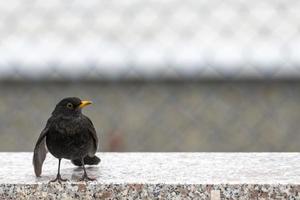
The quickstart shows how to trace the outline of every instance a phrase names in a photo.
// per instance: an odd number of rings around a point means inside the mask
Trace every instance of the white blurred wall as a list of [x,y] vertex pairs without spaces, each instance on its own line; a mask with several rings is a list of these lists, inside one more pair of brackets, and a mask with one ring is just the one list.
[[218,78],[228,77],[239,78],[253,77],[258,78],[300,77],[300,1],[294,0],[230,0],[226,1],[218,0],[189,0],[185,1],[173,0],[100,0],[79,1],[57,0],[36,1],[32,0],[12,0],[8,1],[0,1],[0,78],[7,78],[17,76],[33,78],[71,78],[85,76],[89,78],[117,78],[140,77],[157,78],[170,77],[187,78],[191,77]]

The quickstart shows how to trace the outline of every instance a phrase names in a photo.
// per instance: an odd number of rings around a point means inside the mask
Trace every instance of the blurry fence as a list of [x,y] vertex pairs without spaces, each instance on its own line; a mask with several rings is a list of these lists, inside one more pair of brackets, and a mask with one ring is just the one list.
[[[184,2],[175,0],[161,1],[156,0],[146,1],[127,0],[121,1],[109,0],[93,1],[28,1],[12,0],[8,2],[0,2],[0,89],[0,151],[31,150],[34,142],[57,101],[66,96],[76,96],[93,100],[96,104],[85,111],[91,117],[102,136],[102,150],[137,151],[299,151],[298,142],[299,116],[298,111],[300,83],[296,80],[300,75],[300,36],[300,2],[295,0],[287,1],[281,0],[227,1],[215,0],[209,1],[189,0]],[[260,82],[245,82],[244,80],[254,78]],[[287,82],[277,81],[280,79],[295,79]],[[202,81],[207,79],[224,81]],[[275,81],[265,82],[266,78]],[[231,81],[237,79],[241,82]]]
[[56,78],[60,79],[71,78],[100,79],[139,78],[186,78],[203,77],[226,78],[260,77],[264,78],[277,77],[298,77],[300,73],[299,67],[300,63],[299,51],[300,47],[299,33],[300,29],[300,2],[296,0],[265,0],[243,1],[231,0],[227,1],[215,0],[210,1],[200,0],[191,0],[183,1],[171,0],[163,1],[155,0],[145,1],[128,0],[120,1],[112,0],[70,1],[66,0],[40,1],[29,0],[25,2],[20,0],[13,0],[0,3],[0,73],[2,78]]

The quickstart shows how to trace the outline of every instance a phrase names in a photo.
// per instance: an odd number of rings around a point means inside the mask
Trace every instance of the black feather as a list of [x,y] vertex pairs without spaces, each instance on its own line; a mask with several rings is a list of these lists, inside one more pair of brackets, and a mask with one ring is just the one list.
[[[70,159],[74,165],[81,166],[83,161],[86,164],[90,164],[94,165],[99,163],[100,159],[95,154],[98,147],[98,139],[96,131],[91,120],[86,116],[82,114],[81,106],[80,105],[82,101],[78,98],[73,97],[69,98],[66,98],[60,101],[56,106],[45,128],[40,135],[34,148],[33,163],[36,176],[40,176],[42,172],[42,167],[48,150],[54,157],[60,159]],[[57,180],[62,180],[58,170]],[[85,178],[88,178],[86,172],[85,173]]]

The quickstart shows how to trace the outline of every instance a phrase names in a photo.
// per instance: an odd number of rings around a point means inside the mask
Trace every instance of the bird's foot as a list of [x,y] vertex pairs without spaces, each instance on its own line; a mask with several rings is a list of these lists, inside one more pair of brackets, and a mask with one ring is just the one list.
[[90,177],[86,174],[84,174],[80,180],[81,181],[95,181],[96,179],[97,178],[92,178]]
[[63,181],[64,182],[68,181],[68,179],[63,179],[59,173],[56,178],[50,181],[49,183],[56,182],[60,183],[60,185]]

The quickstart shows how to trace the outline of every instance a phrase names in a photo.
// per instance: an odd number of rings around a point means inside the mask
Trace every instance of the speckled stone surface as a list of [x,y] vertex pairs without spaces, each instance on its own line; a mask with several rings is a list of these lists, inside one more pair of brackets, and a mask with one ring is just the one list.
[[49,155],[45,162],[42,178],[35,178],[31,162],[32,153],[0,153],[0,199],[211,199],[215,200],[222,199],[300,199],[300,153],[294,153],[102,153],[98,154],[102,160],[99,166],[88,167],[88,172],[92,177],[97,177],[97,181],[87,183],[78,181],[82,174],[81,168],[75,167],[68,161],[63,161],[61,171],[63,178],[67,178],[71,181],[62,184],[54,183],[48,183],[50,179],[55,178],[57,170],[57,160]]

